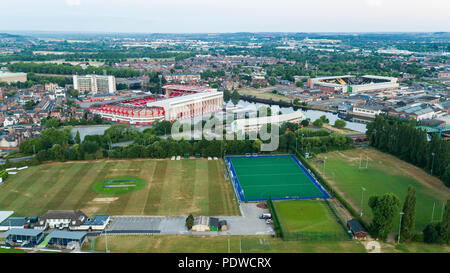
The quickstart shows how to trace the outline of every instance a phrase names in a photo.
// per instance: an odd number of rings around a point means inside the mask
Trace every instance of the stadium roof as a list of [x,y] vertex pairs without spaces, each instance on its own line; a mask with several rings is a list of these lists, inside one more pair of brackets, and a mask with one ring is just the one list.
[[62,231],[56,230],[54,231],[53,231],[48,235],[50,239],[54,238],[59,239],[63,239],[80,240],[85,236],[88,234],[85,232],[76,232]]
[[11,76],[12,76],[26,75],[26,73],[21,73],[20,71],[20,73],[4,72],[0,71],[0,77]]
[[208,86],[204,86],[186,85],[167,85],[162,87],[164,89],[178,90],[194,92],[212,92],[217,90],[212,88],[211,88]]
[[9,230],[4,234],[7,236],[11,235],[28,236],[36,236],[40,235],[43,231],[42,230],[34,229],[20,229],[14,228]]
[[14,212],[15,211],[0,211],[0,223],[1,223],[6,219],[11,216]]

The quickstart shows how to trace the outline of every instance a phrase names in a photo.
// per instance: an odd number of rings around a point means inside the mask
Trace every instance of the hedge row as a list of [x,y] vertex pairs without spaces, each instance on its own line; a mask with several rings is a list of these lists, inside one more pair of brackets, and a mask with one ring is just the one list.
[[268,207],[270,212],[272,216],[273,223],[275,231],[277,237],[279,237],[283,238],[283,232],[277,215],[272,200],[269,199],[267,202]]

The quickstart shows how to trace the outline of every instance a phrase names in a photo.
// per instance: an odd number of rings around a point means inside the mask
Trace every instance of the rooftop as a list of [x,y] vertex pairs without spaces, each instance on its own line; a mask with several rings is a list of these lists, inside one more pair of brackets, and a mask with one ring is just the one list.
[[62,239],[81,240],[83,237],[87,235],[87,233],[83,232],[72,232],[66,231],[54,230],[47,236],[51,239],[53,238]]
[[14,228],[9,230],[5,233],[5,235],[6,237],[10,235],[14,235],[29,236],[36,236],[40,235],[43,231],[42,230],[32,229],[18,229]]

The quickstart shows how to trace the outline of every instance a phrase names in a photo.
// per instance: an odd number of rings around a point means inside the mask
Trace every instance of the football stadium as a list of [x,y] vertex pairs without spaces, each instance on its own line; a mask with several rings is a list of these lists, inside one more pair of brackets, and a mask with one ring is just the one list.
[[369,92],[387,90],[392,90],[397,89],[399,85],[396,78],[392,77],[388,77],[369,75],[365,75],[360,77],[349,75],[343,76],[337,76],[319,77],[311,79],[308,79],[308,86],[311,88],[317,88],[322,90],[325,92],[333,92],[352,93]]
[[293,155],[270,155],[268,156],[230,156],[225,158],[228,172],[237,197],[241,201],[259,201],[270,200],[311,199],[321,199],[330,197],[317,180]]

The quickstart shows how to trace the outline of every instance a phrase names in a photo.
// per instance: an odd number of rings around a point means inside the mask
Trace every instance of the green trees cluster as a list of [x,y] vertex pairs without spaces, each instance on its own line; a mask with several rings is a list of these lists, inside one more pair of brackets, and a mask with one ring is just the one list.
[[18,62],[16,63],[12,63],[7,65],[9,70],[15,72],[28,72],[44,74],[57,74],[72,75],[79,74],[77,75],[95,74],[102,75],[105,73],[108,75],[112,75],[116,77],[136,77],[141,75],[140,71],[132,69],[123,69],[113,68],[110,66],[99,66],[101,67],[88,66],[85,70],[79,65],[73,65],[66,63],[61,64],[45,63],[30,63]]
[[372,222],[369,227],[372,234],[374,234],[378,238],[385,240],[390,232],[392,231],[395,218],[399,215],[399,211],[401,203],[399,198],[395,194],[391,193],[387,193],[381,196],[373,196],[369,198],[368,202],[369,206],[372,210],[373,214],[373,218]]
[[450,142],[441,139],[435,134],[431,141],[427,141],[426,132],[415,127],[416,125],[415,121],[402,120],[397,118],[378,115],[375,120],[367,125],[367,134],[370,145],[382,151],[396,156],[412,164],[424,169],[428,172],[439,177],[443,180],[444,184],[450,187]]
[[423,231],[424,238],[424,242],[429,243],[434,243],[449,244],[450,242],[450,199],[447,201],[443,218],[441,222],[433,224],[433,223],[427,225]]

